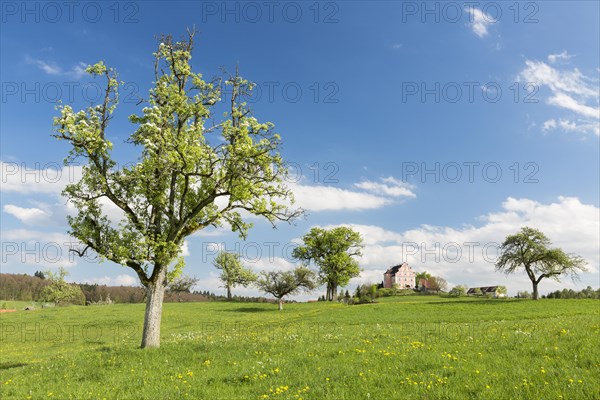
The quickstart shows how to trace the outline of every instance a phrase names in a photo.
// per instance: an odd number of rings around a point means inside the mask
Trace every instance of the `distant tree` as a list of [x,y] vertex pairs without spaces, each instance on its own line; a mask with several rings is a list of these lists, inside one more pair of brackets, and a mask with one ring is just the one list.
[[374,284],[370,286],[369,291],[369,295],[370,295],[372,300],[374,301],[375,297],[376,299],[378,286],[377,284]]
[[457,285],[450,290],[449,294],[456,297],[464,296],[466,294],[467,290],[467,288],[463,285]]
[[446,280],[440,277],[436,276],[431,276],[427,281],[427,286],[428,286],[430,290],[437,292],[444,291],[447,289],[447,284]]
[[559,290],[552,292],[548,293],[547,298],[552,299],[568,298],[587,299],[596,299],[600,298],[600,289],[594,290],[591,286],[587,286],[587,287],[579,292],[577,292],[571,289],[567,289]]
[[419,273],[418,273],[417,273],[415,277],[415,287],[418,288],[419,288],[420,280],[423,279],[427,280],[433,276],[425,271]]
[[578,278],[578,272],[586,270],[584,260],[579,256],[567,254],[558,248],[550,248],[551,242],[540,230],[524,226],[519,233],[507,236],[500,249],[501,255],[495,269],[506,274],[511,274],[520,269],[524,269],[532,283],[533,292],[532,296],[533,300],[538,300],[538,285],[543,278],[550,278],[559,281],[561,275],[569,275],[574,280]]
[[530,298],[532,297],[530,293],[527,291],[521,291],[517,292],[517,298],[531,299]]
[[36,271],[34,274],[34,276],[43,280],[47,278],[46,277],[42,271]]
[[272,295],[278,300],[279,310],[283,310],[283,298],[288,295],[293,295],[298,293],[303,290],[308,291],[314,290],[317,285],[315,281],[316,277],[314,272],[305,267],[298,267],[292,271],[282,271],[262,272],[260,276],[256,281],[256,285],[261,291]]
[[350,295],[348,290],[345,291],[345,296],[344,296],[346,299],[350,298]]
[[330,301],[335,300],[338,286],[346,286],[352,278],[360,274],[359,264],[353,257],[362,255],[362,239],[359,233],[347,227],[339,227],[328,230],[316,227],[311,229],[309,233],[303,236],[303,244],[293,250],[293,257],[308,264],[312,262],[319,267],[319,280],[327,286],[326,300]]
[[174,279],[167,285],[166,290],[171,293],[191,293],[192,286],[196,285],[199,280],[198,278],[187,276],[189,275],[183,275]]
[[473,293],[472,291],[473,295],[478,296],[482,296],[483,294],[480,288],[478,287],[476,288],[474,288]]
[[67,283],[64,278],[70,274],[62,267],[60,267],[58,273],[54,273],[48,270],[45,274],[50,284],[44,287],[42,291],[41,298],[42,302],[48,302],[53,303],[56,305],[60,305],[69,303],[80,304],[84,304],[85,298],[81,289],[78,285]]
[[222,272],[219,278],[223,284],[227,291],[227,299],[231,300],[232,296],[231,289],[236,286],[247,286],[252,283],[257,279],[257,276],[248,268],[243,267],[238,254],[229,252],[221,251],[214,259],[213,264],[216,268],[221,270]]
[[506,286],[498,286],[496,292],[498,295],[502,295],[506,296],[507,292],[507,290]]

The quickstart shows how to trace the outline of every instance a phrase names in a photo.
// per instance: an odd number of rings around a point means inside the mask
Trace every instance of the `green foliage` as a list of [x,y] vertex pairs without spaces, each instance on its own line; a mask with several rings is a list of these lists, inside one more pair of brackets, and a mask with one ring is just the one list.
[[44,287],[41,294],[41,301],[43,302],[52,303],[56,305],[73,304],[84,304],[86,298],[78,285],[66,282],[64,278],[70,274],[62,267],[60,267],[58,273],[54,273],[48,270],[45,274],[50,284]]
[[554,299],[600,299],[600,289],[595,290],[590,286],[588,286],[580,291],[576,291],[572,289],[566,289],[554,291],[549,293],[545,298]]
[[427,280],[433,276],[429,273],[425,271],[422,272],[420,272],[416,273],[415,278],[415,287],[418,288],[419,288],[419,283],[421,279],[423,279]]
[[311,229],[309,233],[303,236],[303,244],[293,250],[293,257],[308,264],[312,262],[319,267],[319,281],[327,285],[327,300],[333,300],[337,292],[337,288],[345,286],[349,283],[350,279],[360,274],[360,268],[358,262],[351,257],[362,256],[362,239],[359,233],[347,227],[339,227],[328,230],[316,227]]
[[451,289],[449,293],[451,296],[458,297],[466,295],[468,289],[466,286],[462,285],[457,285]]
[[214,258],[213,265],[222,272],[219,278],[227,290],[227,298],[231,300],[231,289],[236,286],[247,286],[256,281],[257,277],[255,273],[250,268],[244,268],[240,261],[238,254],[229,252],[222,251]]
[[190,293],[194,285],[196,285],[199,280],[198,278],[192,277],[185,275],[176,278],[170,282],[167,286],[167,291],[173,293]]
[[562,275],[567,275],[576,280],[580,271],[585,271],[585,261],[579,256],[567,254],[558,248],[550,248],[551,242],[540,230],[524,226],[519,233],[507,236],[501,247],[501,256],[496,265],[496,270],[507,274],[511,274],[523,268],[533,285],[533,299],[538,299],[538,284],[542,279],[547,278],[559,281]]

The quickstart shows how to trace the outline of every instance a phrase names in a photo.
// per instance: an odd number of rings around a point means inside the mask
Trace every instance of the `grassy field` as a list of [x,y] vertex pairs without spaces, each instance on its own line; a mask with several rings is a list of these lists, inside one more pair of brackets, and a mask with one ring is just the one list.
[[350,306],[324,303],[286,304],[284,311],[279,313],[274,304],[224,303],[168,303],[164,307],[161,349],[139,350],[144,305],[125,305],[56,308],[0,314],[0,398],[120,399],[389,399],[412,398],[437,399],[600,399],[599,301],[595,300],[508,300],[446,299],[430,296],[382,298],[378,304]]

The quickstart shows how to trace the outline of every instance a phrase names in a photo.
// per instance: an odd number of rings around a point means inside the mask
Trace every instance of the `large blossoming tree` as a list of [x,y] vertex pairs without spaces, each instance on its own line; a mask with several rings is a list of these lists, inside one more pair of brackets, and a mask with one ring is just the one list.
[[[228,225],[244,239],[251,224],[244,222],[242,212],[263,216],[274,225],[277,220],[290,221],[302,211],[289,209],[291,194],[283,180],[285,171],[280,153],[280,135],[273,133],[273,124],[258,122],[243,100],[251,93],[253,84],[237,75],[228,77],[225,82],[230,92],[223,121],[205,126],[221,103],[221,83],[204,81],[201,74],[193,72],[190,64],[195,32],[188,32],[188,38],[175,43],[170,36],[163,36],[154,57],[155,78],[141,115],[130,115],[130,120],[136,127],[127,142],[139,152],[138,160],[120,168],[111,154],[114,145],[108,139],[108,126],[119,100],[117,72],[100,62],[87,68],[87,72],[106,81],[103,102],[77,112],[67,105],[59,106],[60,115],[54,119],[55,137],[69,142],[71,149],[65,162],[70,163],[77,159],[85,160],[82,179],[78,183],[68,185],[63,193],[77,210],[76,214],[68,218],[70,233],[82,243],[79,255],[91,250],[100,257],[133,269],[146,289],[147,299],[141,348],[158,347],[160,343],[160,327],[165,287],[184,267],[181,252],[184,239],[191,234],[206,227]],[[108,202],[117,207],[123,216],[117,221],[111,220],[106,211]]]

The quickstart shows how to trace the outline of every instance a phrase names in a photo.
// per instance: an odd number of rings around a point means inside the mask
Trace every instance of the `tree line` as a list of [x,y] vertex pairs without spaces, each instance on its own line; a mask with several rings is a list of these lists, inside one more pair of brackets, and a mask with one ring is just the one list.
[[[4,273],[0,274],[0,299],[7,301],[27,301],[43,303],[53,303],[58,305],[69,304],[81,305],[88,304],[142,303],[146,300],[145,291],[142,287],[123,286],[111,286],[94,283],[67,283],[64,278],[68,275],[64,270],[60,270],[56,273],[37,271],[33,276],[25,274],[14,274]],[[175,285],[167,287],[165,302],[188,302],[221,301],[228,300],[225,296],[217,295],[209,291],[193,291],[191,286],[181,285],[181,279],[174,281]],[[242,302],[273,302],[262,297],[233,296],[232,300]],[[195,281],[195,279],[184,276],[183,279]]]

